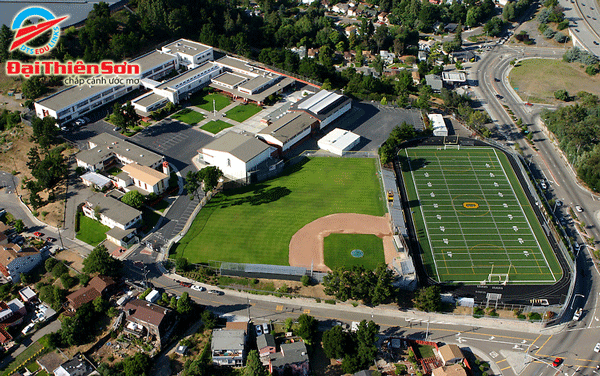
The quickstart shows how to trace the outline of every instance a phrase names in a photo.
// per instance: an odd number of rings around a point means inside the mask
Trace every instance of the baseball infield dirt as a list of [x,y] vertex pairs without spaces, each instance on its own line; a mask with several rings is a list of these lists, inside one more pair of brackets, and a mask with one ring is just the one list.
[[396,252],[393,244],[392,233],[389,219],[387,215],[380,217],[368,215],[352,213],[340,213],[322,217],[306,225],[293,235],[289,245],[289,262],[290,266],[298,266],[310,268],[312,263],[314,270],[327,272],[331,270],[324,264],[323,239],[331,233],[364,234],[373,234],[383,239],[385,257],[386,263],[390,264]]

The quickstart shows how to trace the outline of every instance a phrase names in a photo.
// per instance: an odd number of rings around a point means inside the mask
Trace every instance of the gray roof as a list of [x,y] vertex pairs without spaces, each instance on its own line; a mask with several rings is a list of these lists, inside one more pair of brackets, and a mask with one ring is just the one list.
[[142,214],[142,212],[121,202],[120,201],[109,196],[105,196],[101,193],[96,193],[86,200],[91,206],[93,208],[97,206],[100,208],[100,213],[105,216],[120,224],[125,225]]
[[150,93],[152,94],[146,96],[141,99],[134,102],[135,103],[144,107],[147,107],[158,102],[163,101],[167,101],[168,99],[164,97],[154,93]]
[[243,83],[240,87],[241,88],[252,91],[266,84],[274,79],[274,77],[268,77],[258,76],[248,81]]
[[85,359],[80,355],[71,359],[64,363],[60,366],[70,375],[84,376],[89,374],[93,372],[94,370],[91,364]]
[[258,133],[260,135],[270,135],[281,142],[285,143],[303,131],[317,121],[311,116],[302,112],[290,112],[274,122],[274,123],[265,128]]
[[440,76],[432,74],[430,74],[425,76],[427,86],[428,85],[430,85],[433,90],[441,90],[443,86],[443,82]]
[[135,58],[129,61],[129,63],[139,64],[141,69],[140,70],[142,74],[147,71],[155,68],[169,61],[173,61],[177,59],[176,57],[162,52],[162,51],[155,50],[148,53]]
[[117,227],[115,227],[105,233],[108,236],[110,236],[116,239],[121,240],[132,233],[136,231],[136,229],[135,228],[131,228],[126,230],[123,230]]
[[111,179],[108,178],[102,175],[95,172],[88,172],[81,176],[81,180],[86,180],[98,186],[102,187],[107,184],[111,182]]
[[276,345],[275,340],[272,334],[268,333],[265,334],[260,336],[259,335],[256,339],[258,351],[268,346],[275,347]]
[[174,87],[184,81],[198,74],[203,71],[210,69],[215,65],[211,62],[207,62],[195,68],[187,70],[187,71],[163,83],[156,88],[158,89],[162,89]]
[[215,63],[222,66],[226,66],[230,68],[234,68],[247,71],[250,72],[251,67],[254,71],[254,67],[250,65],[250,63],[240,59],[234,58],[227,56],[222,57],[222,58],[215,60]]
[[212,334],[211,351],[230,350],[243,350],[245,346],[245,330],[227,330],[215,329]]
[[272,356],[271,363],[273,367],[282,367],[288,364],[301,363],[309,360],[308,359],[307,350],[304,342],[299,341],[294,343],[284,344],[281,345],[281,353],[277,353]]
[[245,76],[240,73],[234,73],[226,72],[212,79],[213,82],[221,82],[227,85],[234,86],[234,87],[245,81],[249,79],[249,77]]
[[146,149],[107,133],[102,133],[87,140],[97,146],[92,149],[84,150],[79,152],[75,155],[77,159],[82,161],[90,165],[94,165],[108,159],[113,153],[118,154],[141,165],[150,167],[163,160],[164,157]]
[[162,48],[170,50],[170,53],[181,53],[189,55],[196,55],[211,48],[210,46],[206,45],[196,42],[184,39],[180,39],[163,47]]
[[203,151],[207,149],[220,151],[229,153],[244,162],[248,162],[255,158],[255,157],[271,147],[263,142],[255,138],[249,136],[238,134],[234,132],[227,132],[222,136],[211,142],[202,149]]

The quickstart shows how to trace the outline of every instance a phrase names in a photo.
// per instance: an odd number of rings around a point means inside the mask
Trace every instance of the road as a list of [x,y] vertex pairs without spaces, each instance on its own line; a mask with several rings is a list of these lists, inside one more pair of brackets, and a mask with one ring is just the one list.
[[[470,78],[478,81],[477,95],[493,120],[497,131],[507,140],[507,144],[515,143],[520,145],[526,158],[531,161],[535,177],[546,179],[549,186],[545,197],[557,199],[563,202],[564,206],[554,208],[556,215],[566,221],[565,231],[581,244],[582,240],[575,230],[566,209],[567,206],[581,205],[585,211],[577,214],[578,219],[586,223],[586,230],[597,239],[599,235],[597,214],[600,210],[600,206],[596,197],[578,183],[574,172],[562,156],[557,146],[549,138],[539,118],[539,113],[545,106],[535,105],[527,106],[511,87],[508,81],[508,74],[511,60],[531,57],[558,58],[565,52],[561,49],[517,48],[497,46],[489,53],[483,56],[480,62],[475,66]],[[586,252],[577,252],[577,281],[574,292],[575,299],[568,302],[569,308],[563,320],[568,321],[577,307],[584,307],[584,314],[580,322],[569,323],[565,331],[557,335],[549,336],[544,343],[543,349],[536,350],[535,357],[550,359],[554,356],[565,358],[560,370],[567,376],[577,373],[591,375],[596,366],[600,364],[600,356],[593,351],[593,347],[600,339],[598,305],[600,286],[600,276],[587,248]],[[516,118],[522,118],[525,123],[530,124],[530,130],[534,135],[534,141],[537,151],[531,149],[502,105],[508,106],[515,114]],[[550,374],[546,364],[535,361],[524,370],[524,375]]]
[[574,40],[575,45],[578,45],[600,57],[600,13],[596,0],[559,0],[559,4],[564,8],[565,18],[570,21],[569,33]]

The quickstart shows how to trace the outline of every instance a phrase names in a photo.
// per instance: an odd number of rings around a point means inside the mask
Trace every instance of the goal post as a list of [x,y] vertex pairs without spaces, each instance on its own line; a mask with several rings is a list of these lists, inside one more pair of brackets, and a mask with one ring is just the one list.
[[488,283],[493,283],[495,282],[499,284],[506,285],[508,284],[509,280],[509,274],[507,273],[490,273],[486,281]]

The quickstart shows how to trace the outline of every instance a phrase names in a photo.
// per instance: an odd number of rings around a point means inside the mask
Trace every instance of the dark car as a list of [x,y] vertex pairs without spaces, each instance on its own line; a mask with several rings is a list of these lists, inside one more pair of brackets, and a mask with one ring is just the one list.
[[496,94],[496,97],[499,99],[503,99],[503,96],[499,95],[500,94]]
[[592,42],[596,45],[598,45],[600,44],[596,41],[594,41]]

